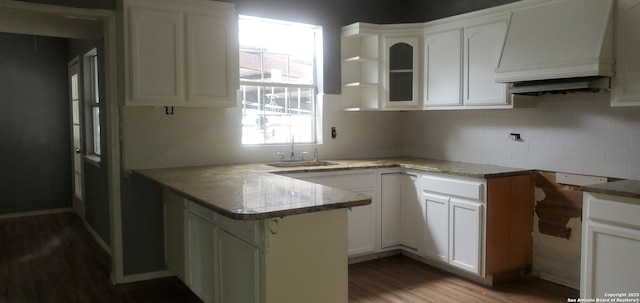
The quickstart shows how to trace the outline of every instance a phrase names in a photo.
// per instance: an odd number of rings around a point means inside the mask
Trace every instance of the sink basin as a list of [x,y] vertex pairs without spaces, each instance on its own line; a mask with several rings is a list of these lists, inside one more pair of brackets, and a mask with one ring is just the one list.
[[265,164],[274,167],[282,168],[297,167],[307,167],[324,166],[337,165],[338,163],[326,161],[294,161],[290,162],[285,162],[269,163]]

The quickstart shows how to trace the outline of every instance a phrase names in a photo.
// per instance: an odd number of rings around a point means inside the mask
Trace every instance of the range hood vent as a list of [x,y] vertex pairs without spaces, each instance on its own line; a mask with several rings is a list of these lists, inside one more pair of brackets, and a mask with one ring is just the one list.
[[592,92],[594,93],[610,89],[610,77],[605,77],[596,76],[592,77],[569,78],[545,80],[525,81],[512,83],[509,90],[513,94],[528,95],[553,94],[562,94],[574,92]]
[[523,82],[512,86],[516,92],[519,87],[529,87],[525,90],[539,89],[538,91],[550,90],[557,92],[565,90],[591,90],[594,84],[594,90],[608,80],[592,82],[602,77],[611,77],[614,73],[612,20],[613,0],[549,0],[536,5],[512,12],[501,56],[496,72],[496,82],[505,83]]

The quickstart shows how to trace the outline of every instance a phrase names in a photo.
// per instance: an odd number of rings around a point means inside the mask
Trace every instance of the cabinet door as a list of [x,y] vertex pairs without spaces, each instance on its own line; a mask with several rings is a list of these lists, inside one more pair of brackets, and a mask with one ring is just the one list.
[[212,302],[217,301],[216,278],[217,272],[215,247],[217,235],[217,229],[214,224],[192,213],[188,213],[187,218],[188,246],[188,259],[187,284],[193,292],[206,302]]
[[395,37],[393,38],[385,38],[386,64],[385,95],[385,107],[396,108],[416,108],[419,104],[419,51],[419,37]]
[[416,175],[408,174],[402,174],[402,191],[400,211],[401,213],[401,244],[405,247],[417,251],[420,246],[421,240],[425,226],[424,222],[423,213],[421,210],[421,198],[418,178]]
[[166,266],[176,274],[179,279],[185,281],[185,275],[186,271],[185,264],[185,246],[186,224],[185,220],[186,212],[186,207],[181,202],[182,199],[174,195],[168,197],[165,193],[164,202],[164,208],[165,224],[164,228],[165,236],[165,260]]
[[259,302],[261,294],[260,289],[260,254],[258,248],[232,235],[225,231],[220,231],[218,239],[218,244],[220,263],[220,302]]
[[465,61],[464,70],[464,105],[504,105],[508,104],[507,91],[507,87],[505,83],[495,83],[495,70],[499,61],[506,31],[507,26],[506,19],[502,21],[474,26],[465,28],[464,35],[464,57]]
[[424,42],[424,49],[423,98],[425,107],[438,106],[462,105],[462,29],[454,29],[456,30],[426,35]]
[[640,39],[637,38],[637,30],[640,26],[640,0],[619,0],[616,2],[615,31],[615,50],[616,70],[615,75],[612,80],[612,106],[628,106],[632,105],[636,106],[640,105],[640,59],[638,55],[640,52]]
[[402,182],[403,174],[398,173],[396,174],[383,174],[381,177],[381,246],[383,249],[397,246],[401,244],[401,208]]
[[449,264],[476,274],[480,274],[481,263],[481,230],[482,204],[464,201],[452,198],[449,203]]
[[621,227],[596,223],[587,220],[584,231],[582,252],[581,297],[586,298],[606,298],[605,293],[621,293],[638,292],[638,278],[640,274],[640,263],[637,258],[640,254],[640,231]]
[[234,25],[238,22],[231,19],[207,16],[193,15],[187,15],[186,29],[187,37],[186,43],[187,59],[187,76],[188,90],[186,104],[193,106],[209,106],[230,107],[235,106],[236,70],[236,49],[234,41],[236,33]]
[[130,57],[129,68],[130,104],[137,105],[178,105],[184,103],[184,57],[183,14],[153,9],[131,7],[129,13],[129,52]]
[[425,220],[426,226],[424,240],[424,255],[433,258],[440,260],[444,262],[448,262],[449,241],[449,197],[438,195],[424,193],[423,198],[425,205]]
[[[348,251],[350,256],[355,255],[373,252],[376,248],[375,243],[375,216],[374,212],[375,208],[371,205],[365,205],[363,206],[353,207],[348,213]],[[374,197],[376,191],[370,190],[368,191],[355,191],[355,192]]]
[[348,251],[350,256],[375,252],[377,242],[376,237],[377,234],[376,229],[377,224],[376,217],[378,199],[376,196],[376,174],[370,171],[368,172],[336,175],[322,174],[311,176],[306,176],[298,174],[292,174],[287,176],[296,178],[319,184],[351,191],[364,194],[372,197],[372,203],[369,205],[354,207],[348,212]]

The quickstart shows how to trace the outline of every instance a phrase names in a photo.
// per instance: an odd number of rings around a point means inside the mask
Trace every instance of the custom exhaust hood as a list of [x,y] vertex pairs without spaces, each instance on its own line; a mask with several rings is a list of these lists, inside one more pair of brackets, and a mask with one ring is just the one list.
[[528,8],[512,12],[511,18],[496,73],[496,82],[511,83],[511,93],[518,94],[562,93],[572,91],[596,91],[609,88],[609,81],[614,72],[612,20],[613,0],[550,0]]

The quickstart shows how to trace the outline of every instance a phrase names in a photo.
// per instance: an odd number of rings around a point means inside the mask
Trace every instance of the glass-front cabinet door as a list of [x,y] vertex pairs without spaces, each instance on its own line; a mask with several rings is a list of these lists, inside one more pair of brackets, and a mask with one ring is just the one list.
[[389,37],[385,38],[386,63],[384,108],[415,108],[419,107],[419,66],[419,54],[418,47],[420,38],[416,37]]

